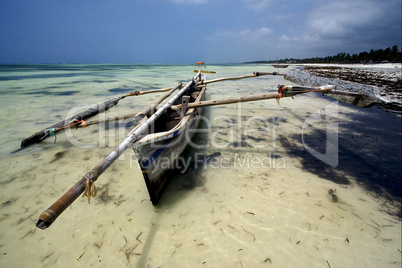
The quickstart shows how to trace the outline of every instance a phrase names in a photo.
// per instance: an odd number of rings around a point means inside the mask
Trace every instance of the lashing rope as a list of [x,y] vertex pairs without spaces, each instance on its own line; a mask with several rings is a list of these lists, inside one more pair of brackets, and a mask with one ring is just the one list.
[[133,96],[143,95],[143,92],[139,91],[135,91],[135,92],[130,93],[124,96],[124,97]]
[[90,178],[86,177],[85,185],[85,189],[83,194],[82,197],[88,197],[88,204],[90,204],[90,201],[91,197],[95,197],[97,193],[97,189],[94,183]]
[[[332,90],[329,88],[325,89],[319,88],[316,89],[302,90],[293,91],[289,90],[288,89],[286,85],[278,85],[278,94],[276,98],[278,103],[279,104],[280,104],[279,102],[280,98],[286,97],[286,94],[299,93],[316,92],[320,92],[324,90]],[[293,99],[293,96],[292,97]]]
[[76,128],[81,127],[87,127],[87,125],[85,121],[81,119],[82,120],[74,119],[71,121],[70,121],[68,125],[60,127],[61,128],[50,128],[45,130],[44,133],[49,136],[55,136],[54,144],[55,143],[56,143],[57,136],[56,135],[57,132],[64,129],[73,127],[75,126]]

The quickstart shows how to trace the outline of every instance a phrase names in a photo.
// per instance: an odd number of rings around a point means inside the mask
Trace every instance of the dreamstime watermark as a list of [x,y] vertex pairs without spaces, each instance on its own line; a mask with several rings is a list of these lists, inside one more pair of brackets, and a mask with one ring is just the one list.
[[[285,158],[270,153],[264,156],[258,155],[251,153],[243,153],[245,154],[236,153],[232,156],[224,155],[226,156],[219,155],[221,154],[212,157],[206,156],[200,153],[197,153],[190,157],[177,156],[173,162],[171,157],[160,157],[156,159],[149,159],[143,160],[142,169],[147,169],[148,172],[152,173],[162,169],[163,170],[171,169],[178,170],[183,174],[193,170],[197,170],[205,168],[216,169],[263,169],[267,170],[276,169],[286,169],[286,162]],[[134,153],[130,153],[130,168],[135,168],[140,166]]]
[[[178,138],[171,138],[168,143],[162,146],[173,148],[185,143],[195,149],[214,149],[218,150],[227,149],[235,151],[239,148],[249,148],[251,152],[268,151],[274,152],[278,146],[277,142],[281,123],[287,120],[286,116],[275,117],[275,116],[256,115],[242,109],[242,103],[238,103],[236,113],[206,117],[197,114],[201,127],[197,127],[194,123],[177,134]],[[306,119],[302,125],[301,137],[304,148],[316,158],[334,167],[338,165],[338,126],[337,122],[338,114],[338,103],[334,102],[317,111]],[[82,148],[115,148],[125,139],[128,132],[134,126],[132,118],[116,121],[108,121],[105,113],[99,113],[98,136],[97,141],[92,138],[82,137],[74,129],[66,128],[67,139],[75,146]],[[236,155],[237,161],[232,159],[230,163],[240,168],[254,166],[267,168],[270,157],[257,159],[256,155],[252,157],[246,155],[243,159]],[[325,128],[326,136],[320,143],[325,145],[325,152],[319,152],[310,145],[315,136],[311,134],[318,130],[323,131],[322,124],[326,124]],[[84,106],[77,106],[70,110],[66,118],[69,118],[80,111],[93,107],[86,105]],[[152,141],[148,145],[150,149],[159,150],[161,146],[161,141]],[[217,165],[223,169],[228,159],[220,158],[223,162]],[[124,152],[119,159],[124,161],[127,157]],[[150,133],[156,131],[155,126],[151,126]],[[170,161],[164,160],[166,166]],[[189,165],[189,160],[183,165]],[[215,165],[211,161],[209,165]]]
[[[319,110],[307,118],[302,127],[302,142],[307,151],[315,157],[320,160],[333,167],[335,167],[338,165],[339,153],[338,149],[339,147],[339,138],[338,140],[339,133],[337,119],[338,121],[338,102],[334,102],[325,106],[324,110]],[[308,145],[308,138],[305,136],[312,136],[305,133],[310,129],[314,127],[314,126],[322,123],[326,124],[326,135],[325,140],[319,140],[323,144],[325,141],[325,151],[326,152],[322,153],[314,149]],[[316,130],[312,130],[313,132]]]
[[[278,122],[287,118],[283,117],[267,117],[260,115],[250,116],[248,112],[244,113],[240,102],[235,115],[220,115],[209,118],[202,115],[198,115],[198,119],[201,127],[194,125],[180,129],[179,133],[184,138],[172,140],[168,146],[176,146],[180,143],[184,142],[196,149],[202,149],[209,148],[222,149],[243,146],[258,149],[276,148],[277,128]],[[93,148],[98,147],[102,148],[106,147],[113,148],[117,146],[124,140],[129,129],[128,128],[132,123],[132,119],[128,119],[117,121],[107,121],[106,113],[100,113],[99,116],[100,123],[98,125],[98,138],[95,142],[93,138],[88,141],[80,136],[74,129],[67,128],[66,133],[67,139],[75,146],[82,148]],[[93,107],[88,105],[79,105],[70,110],[66,117],[69,118],[81,111]],[[151,141],[151,147],[156,149],[161,146],[159,141]],[[157,132],[158,126],[151,125],[149,132],[152,133]],[[193,139],[194,133],[199,137],[209,137],[206,139]]]

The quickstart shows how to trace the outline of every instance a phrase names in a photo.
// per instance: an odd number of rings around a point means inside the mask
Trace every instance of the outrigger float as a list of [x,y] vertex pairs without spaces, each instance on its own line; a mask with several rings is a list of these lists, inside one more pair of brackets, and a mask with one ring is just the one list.
[[[206,80],[206,76],[199,71],[195,77],[184,86],[180,82],[178,86],[159,90],[153,90],[147,93],[162,92],[166,92],[150,105],[138,113],[106,118],[106,120],[117,120],[125,118],[135,118],[139,123],[127,135],[124,141],[92,169],[88,172],[69,190],[39,216],[36,226],[41,229],[47,229],[63,211],[81,195],[89,197],[96,195],[96,188],[94,184],[101,174],[128,148],[133,148],[138,160],[153,205],[157,205],[169,179],[165,173],[186,148],[190,139],[197,129],[204,106],[210,106],[270,99],[279,99],[309,92],[334,93],[333,86],[327,86],[312,88],[297,86],[278,86],[277,92],[273,92],[255,95],[216,100],[204,100],[207,84],[223,81],[257,77],[264,75],[281,75],[275,72],[271,73],[256,72],[251,75]],[[40,138],[35,134],[23,141],[20,148],[41,141],[53,133],[72,127],[82,127],[99,122],[101,120],[84,121],[81,113],[60,123],[57,129],[53,127],[40,131]],[[173,97],[158,109],[156,108],[176,90],[180,90]],[[124,96],[138,96],[146,93],[137,91]],[[96,107],[98,112],[105,111],[105,107]],[[105,103],[108,104],[116,102],[121,97]],[[162,166],[160,159],[165,159]],[[93,110],[92,114],[97,114]]]

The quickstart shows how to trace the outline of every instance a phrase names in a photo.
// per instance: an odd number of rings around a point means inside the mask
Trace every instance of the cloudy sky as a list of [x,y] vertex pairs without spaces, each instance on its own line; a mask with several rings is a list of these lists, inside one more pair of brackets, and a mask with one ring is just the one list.
[[354,53],[398,45],[401,49],[401,0],[204,0],[0,0],[0,63],[191,63],[202,60],[208,63],[233,63],[281,58],[300,58],[335,55],[339,52]]

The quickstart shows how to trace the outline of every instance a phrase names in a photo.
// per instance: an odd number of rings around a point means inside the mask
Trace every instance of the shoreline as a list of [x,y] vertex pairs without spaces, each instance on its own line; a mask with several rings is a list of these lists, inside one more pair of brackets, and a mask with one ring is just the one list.
[[392,70],[396,70],[394,69],[401,71],[402,65],[402,63],[382,63],[362,64],[349,64],[343,63],[345,64],[337,63],[306,63],[304,64],[297,64],[300,66],[306,66],[327,67],[334,67],[355,68],[362,68],[373,69]]
[[396,110],[401,110],[402,102],[402,73],[401,64],[397,65],[393,64],[364,65],[340,64],[303,64],[300,69],[296,67],[289,71],[286,79],[304,86],[318,86],[324,84],[328,84],[335,85],[337,90],[362,93],[370,97],[373,104],[376,102],[390,106],[396,106]]

